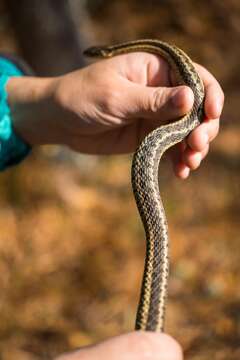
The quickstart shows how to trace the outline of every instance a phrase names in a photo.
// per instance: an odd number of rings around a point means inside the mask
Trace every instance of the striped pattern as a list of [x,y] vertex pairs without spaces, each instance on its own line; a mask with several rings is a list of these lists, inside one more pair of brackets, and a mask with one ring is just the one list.
[[204,113],[203,109],[204,97],[204,88],[201,80],[191,60],[181,49],[158,40],[137,40],[111,46],[93,47],[86,50],[85,54],[93,57],[106,58],[131,52],[142,51],[156,54],[162,56],[169,64],[174,72],[178,85],[186,85],[190,87],[194,94],[194,103],[190,112],[182,118],[170,124],[161,126],[147,135],[134,154],[132,164],[132,187],[136,202],[146,234],[146,255],[142,286],[136,321],[136,329],[155,331],[163,331],[164,327],[165,307],[167,295],[168,275],[169,264],[168,255],[168,230],[166,218],[160,195],[158,180],[158,170],[160,160],[165,151],[182,140],[197,126],[203,121]]

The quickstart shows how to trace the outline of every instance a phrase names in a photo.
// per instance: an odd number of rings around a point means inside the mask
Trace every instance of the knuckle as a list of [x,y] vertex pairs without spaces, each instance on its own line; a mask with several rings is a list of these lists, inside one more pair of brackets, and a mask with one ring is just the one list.
[[157,89],[153,91],[152,96],[148,96],[145,102],[146,108],[146,110],[156,113],[159,109],[161,105],[162,104],[166,102],[166,95],[164,91],[159,91],[161,90]]

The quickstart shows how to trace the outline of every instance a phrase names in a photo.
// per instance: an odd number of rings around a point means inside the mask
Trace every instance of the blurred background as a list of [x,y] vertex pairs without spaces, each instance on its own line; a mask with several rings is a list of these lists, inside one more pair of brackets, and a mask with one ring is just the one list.
[[[81,54],[85,46],[141,38],[157,38],[173,43],[182,48],[196,61],[208,68],[220,82],[227,94],[221,131],[200,169],[184,182],[174,178],[168,159],[161,165],[160,180],[171,236],[171,268],[166,330],[182,344],[187,359],[236,360],[240,358],[240,251],[239,234],[240,188],[239,184],[240,166],[240,100],[240,4],[238,0],[203,0],[199,2],[192,0],[124,0],[120,1],[112,0],[0,0],[0,51],[19,53],[39,75],[57,75],[84,66],[85,62]],[[22,165],[0,174],[0,356],[2,360],[27,360],[50,359],[59,354],[133,329],[143,268],[145,247],[144,234],[133,199],[130,183],[131,156],[97,157],[80,155],[59,147],[38,148]]]

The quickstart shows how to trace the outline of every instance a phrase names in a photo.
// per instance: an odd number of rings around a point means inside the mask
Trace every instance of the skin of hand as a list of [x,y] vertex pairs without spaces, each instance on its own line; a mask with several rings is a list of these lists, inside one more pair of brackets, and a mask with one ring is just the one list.
[[112,338],[96,345],[87,347],[75,352],[63,355],[62,355],[54,360],[100,360],[104,359],[119,360],[183,360],[182,350],[176,341],[168,335],[164,334],[149,332],[136,331],[131,333],[126,334]]
[[[164,59],[153,54],[141,52],[126,54],[97,62],[80,70],[55,78],[37,78],[31,77],[11,78],[7,84],[8,100],[12,113],[14,128],[30,145],[53,144],[64,144],[79,152],[91,154],[116,154],[133,152],[146,134],[162,124],[170,122],[190,111],[193,103],[193,94],[190,88],[186,86],[174,86],[170,67]],[[214,77],[202,66],[194,64],[204,83],[206,94],[204,110],[205,114],[205,121],[193,131],[184,142],[176,146],[171,152],[175,175],[183,179],[189,176],[190,170],[196,169],[207,154],[209,149],[209,144],[217,135],[219,128],[219,122],[224,100],[224,96],[220,86]]]

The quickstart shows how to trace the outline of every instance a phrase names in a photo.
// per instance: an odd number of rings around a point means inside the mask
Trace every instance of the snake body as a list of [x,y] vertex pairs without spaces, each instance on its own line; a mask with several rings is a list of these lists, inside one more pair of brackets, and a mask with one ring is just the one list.
[[100,46],[92,47],[86,50],[85,54],[92,57],[107,58],[125,53],[142,51],[151,53],[162,56],[169,64],[174,73],[177,85],[187,85],[192,89],[194,96],[194,103],[190,112],[183,117],[169,124],[158,127],[146,136],[134,154],[132,164],[132,187],[136,202],[146,234],[146,250],[145,265],[140,298],[136,320],[136,329],[155,331],[164,331],[165,306],[167,294],[169,264],[168,255],[168,228],[164,210],[160,195],[158,180],[158,171],[160,159],[165,151],[177,143],[182,141],[191,131],[203,121],[204,113],[203,109],[204,97],[204,89],[203,84],[190,58],[180,49],[175,46],[169,44],[158,40],[137,40],[111,46]]

